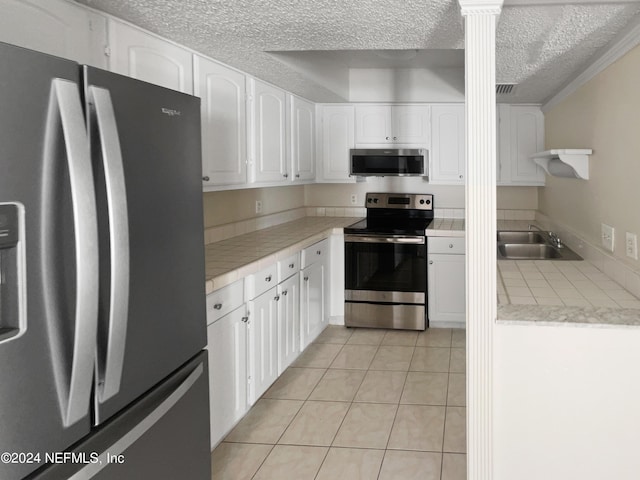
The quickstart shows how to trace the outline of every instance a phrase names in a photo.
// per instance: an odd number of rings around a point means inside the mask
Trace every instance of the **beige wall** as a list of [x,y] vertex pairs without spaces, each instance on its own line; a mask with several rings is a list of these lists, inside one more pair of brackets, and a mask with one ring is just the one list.
[[584,180],[548,177],[546,187],[540,189],[539,209],[551,218],[572,228],[596,245],[600,245],[601,222],[615,227],[615,248],[614,255],[626,260],[637,268],[640,263],[625,256],[625,232],[640,233],[640,47],[636,47],[551,110],[545,114],[545,126],[546,148],[592,148],[594,152],[590,160],[590,180]]
[[[371,178],[367,183],[349,184],[328,184],[306,185],[305,190],[305,206],[347,207],[352,206],[350,202],[352,194],[356,194],[357,207],[364,206],[364,193],[377,191],[388,192],[421,193],[430,193],[434,195],[434,203],[437,208],[465,208],[465,202],[464,186],[453,186],[431,185],[420,179],[396,178],[386,177],[384,178]],[[497,187],[497,205],[499,209],[527,209],[536,210],[538,206],[538,192],[536,187]]]
[[[205,228],[222,225],[307,206],[314,207],[363,207],[365,194],[369,192],[381,191],[385,192],[426,193],[434,194],[436,208],[464,208],[464,186],[451,186],[431,185],[418,178],[386,178],[370,178],[368,182],[352,184],[313,184],[309,185],[247,189],[204,193],[203,198]],[[536,187],[498,187],[498,209],[538,209],[538,193]],[[255,200],[263,201],[263,212],[259,215],[255,213]],[[356,194],[356,205],[351,204],[351,194]]]
[[[304,206],[304,186],[288,186],[284,187],[260,188],[205,193],[203,197],[204,221],[205,228],[221,225],[302,207]],[[263,212],[259,215],[255,213],[255,201],[260,199],[263,203]]]

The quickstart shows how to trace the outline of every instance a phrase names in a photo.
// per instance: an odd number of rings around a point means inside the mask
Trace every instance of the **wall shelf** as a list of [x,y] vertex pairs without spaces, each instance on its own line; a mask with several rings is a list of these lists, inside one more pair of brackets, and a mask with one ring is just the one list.
[[589,157],[592,153],[592,149],[555,149],[542,152],[536,153],[531,156],[535,163],[541,166],[549,175],[553,176],[569,178],[589,179]]

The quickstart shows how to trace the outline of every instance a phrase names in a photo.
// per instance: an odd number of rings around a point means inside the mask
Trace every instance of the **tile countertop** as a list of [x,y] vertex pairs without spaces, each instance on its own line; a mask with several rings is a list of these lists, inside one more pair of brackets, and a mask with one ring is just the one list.
[[465,237],[465,220],[457,218],[435,218],[426,229],[426,237]]
[[227,239],[222,241],[205,245],[206,289],[207,294],[232,283],[237,280],[268,266],[283,258],[287,257],[327,237],[333,233],[342,233],[342,228],[361,220],[361,218],[345,217],[305,217],[298,220]]
[[[343,228],[361,220],[361,217],[333,217],[309,216],[298,220],[205,245],[206,289],[207,294],[232,283],[237,280],[268,266],[280,259],[287,257],[334,233],[342,233]],[[427,230],[427,236],[464,236],[464,219],[435,219]]]
[[[568,324],[625,326],[640,326],[640,300],[622,287],[588,261],[524,260],[499,260],[497,274],[498,304],[498,321],[519,323],[532,322],[539,324]],[[498,230],[527,230],[530,222],[524,221],[498,221]]]

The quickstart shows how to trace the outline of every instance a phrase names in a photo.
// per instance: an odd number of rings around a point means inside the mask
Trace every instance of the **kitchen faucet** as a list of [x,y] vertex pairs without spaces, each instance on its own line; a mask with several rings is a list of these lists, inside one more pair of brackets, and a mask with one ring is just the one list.
[[529,231],[530,231],[534,228],[543,233],[546,233],[548,236],[550,241],[555,247],[559,248],[563,248],[563,245],[561,240],[557,234],[555,232],[551,231],[546,232],[536,225],[530,224],[528,226]]

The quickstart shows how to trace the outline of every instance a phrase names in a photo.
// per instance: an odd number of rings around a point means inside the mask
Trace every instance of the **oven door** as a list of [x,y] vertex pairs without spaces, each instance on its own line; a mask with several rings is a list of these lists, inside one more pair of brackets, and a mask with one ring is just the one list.
[[372,302],[424,304],[427,274],[426,265],[426,247],[425,236],[377,235],[345,235],[345,300],[350,301],[367,301]]

